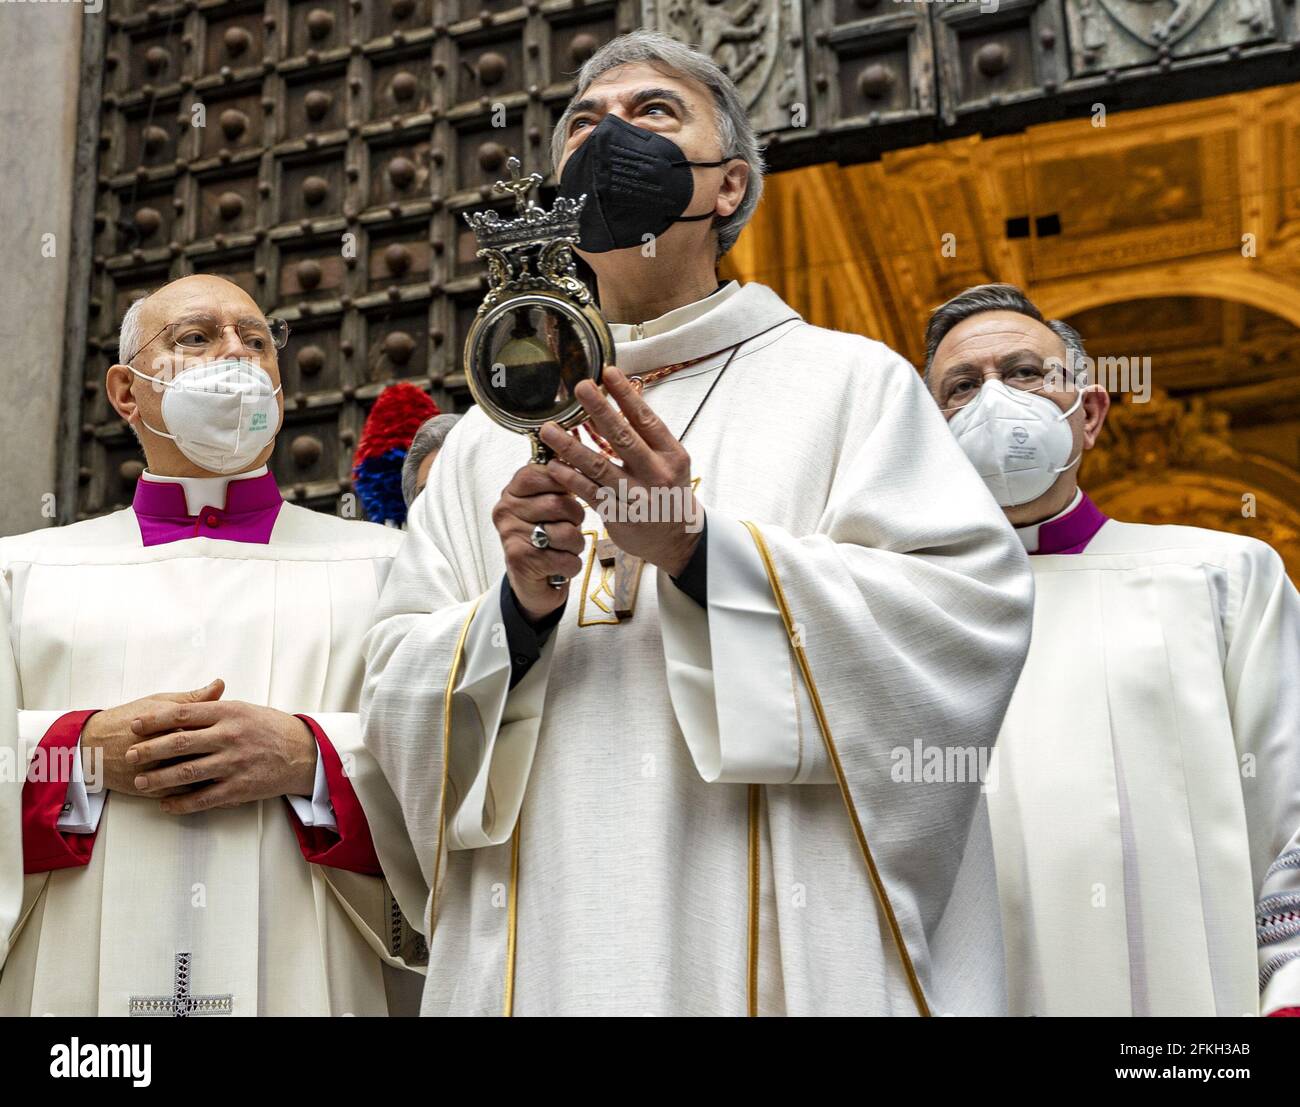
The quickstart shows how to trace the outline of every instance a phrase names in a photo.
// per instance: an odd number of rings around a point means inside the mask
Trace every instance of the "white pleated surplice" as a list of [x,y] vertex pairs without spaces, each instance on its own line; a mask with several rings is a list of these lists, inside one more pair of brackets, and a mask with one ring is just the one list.
[[[341,756],[374,830],[385,839],[390,880],[403,880],[400,818],[394,800],[361,743],[357,706],[362,674],[361,643],[402,534],[386,528],[319,515],[286,503],[266,546],[201,538],[145,547],[131,509],[74,525],[0,540],[5,639],[13,658],[0,672],[15,687],[20,729],[38,741],[43,727],[22,727],[26,714],[44,720],[62,711],[111,707],[149,694],[194,689],[220,676],[227,683],[224,697],[314,716]],[[229,997],[232,1015],[387,1014],[385,965],[405,975],[392,898],[383,880],[314,866],[303,858],[282,798],[181,817],[164,814],[156,800],[109,793],[89,865],[21,877],[21,858],[8,851],[0,878],[7,900],[22,894],[0,983],[0,1013],[127,1016],[133,999],[173,995],[180,960],[187,959],[190,994]],[[22,788],[5,793],[11,813]]]
[[1026,1015],[1252,1015],[1270,1010],[1300,1004],[1300,926],[1257,928],[1257,904],[1272,902],[1274,915],[1296,917],[1300,908],[1300,600],[1275,552],[1251,538],[1187,527],[1136,525],[1108,521],[1082,554],[1032,557],[1036,586],[1033,646],[998,740],[991,804],[1012,1013]]

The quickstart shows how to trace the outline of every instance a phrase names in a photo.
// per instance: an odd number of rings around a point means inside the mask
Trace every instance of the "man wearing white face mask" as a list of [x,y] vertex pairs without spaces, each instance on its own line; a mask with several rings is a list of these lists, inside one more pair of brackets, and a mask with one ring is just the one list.
[[1086,364],[1081,336],[1062,321],[1046,321],[1018,289],[1006,284],[972,287],[934,311],[927,327],[926,381],[958,441],[1019,533],[1035,570],[1036,596],[1031,650],[998,738],[990,798],[1012,1013],[1026,1015],[1195,1015],[1300,1014],[1300,722],[1300,600],[1273,549],[1249,537],[1189,527],[1135,525],[1107,519],[1077,485],[1078,461],[1096,442],[1108,411],[1109,397],[1077,371]]
[[[151,434],[171,440],[191,464],[208,473],[227,475],[238,474],[270,447],[279,426],[279,387],[256,361],[225,357],[214,360],[181,361],[176,377],[151,376],[131,367],[132,373],[162,389],[163,420],[173,431],[167,432],[140,421]],[[191,321],[180,325],[196,327],[190,334],[179,334],[173,342],[183,349],[186,341],[206,343],[214,340],[206,323]],[[263,326],[255,321],[239,325],[241,343],[258,348],[267,342],[255,333]]]
[[360,741],[357,704],[362,676],[361,638],[402,535],[388,528],[321,515],[283,502],[268,464],[283,417],[277,351],[288,337],[284,321],[267,320],[243,290],[216,276],[183,277],[131,306],[123,323],[119,362],[106,373],[107,399],[140,439],[147,461],[131,507],[102,518],[0,540],[0,598],[19,696],[19,741],[30,749],[29,773],[21,791],[23,861],[0,870],[0,918],[16,917],[12,933],[0,933],[0,1014],[129,1015],[389,1014],[399,1012],[419,976],[404,967],[420,944],[396,910],[388,884],[419,877],[413,855],[401,853],[400,812]]

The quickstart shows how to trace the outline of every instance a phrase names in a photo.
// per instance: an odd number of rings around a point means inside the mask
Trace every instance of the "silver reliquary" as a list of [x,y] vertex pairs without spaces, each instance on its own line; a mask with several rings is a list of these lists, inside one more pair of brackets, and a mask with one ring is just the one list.
[[548,420],[570,429],[584,421],[587,415],[573,394],[575,386],[584,379],[599,385],[604,365],[615,363],[615,345],[609,327],[585,284],[577,277],[572,250],[579,240],[579,216],[586,198],[558,197],[549,212],[525,197],[544,178],[539,174],[520,177],[520,161],[512,156],[507,162],[512,180],[496,182],[496,190],[515,194],[516,215],[508,220],[495,210],[464,215],[479,244],[478,257],[487,263],[491,283],[467,336],[464,348],[464,371],[475,401],[497,424],[531,437],[534,462],[545,462],[552,455],[537,435]]

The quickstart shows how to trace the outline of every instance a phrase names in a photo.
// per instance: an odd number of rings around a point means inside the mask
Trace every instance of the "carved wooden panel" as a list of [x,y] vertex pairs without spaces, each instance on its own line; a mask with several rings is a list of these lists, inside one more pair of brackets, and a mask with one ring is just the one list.
[[[800,107],[809,104],[806,77],[804,0],[719,0],[711,3],[686,0],[643,0],[643,25],[666,32],[708,53],[733,79],[757,129],[772,131],[807,124],[799,120]],[[813,0],[813,4],[825,4],[828,0]]]
[[941,108],[946,122],[954,122],[960,114],[981,109],[1002,109],[1026,100],[1039,99],[1058,90],[1068,77],[1067,47],[1058,0],[1000,0],[995,4],[980,0],[945,5],[934,17],[941,91]]
[[1169,67],[1173,60],[1229,50],[1274,39],[1282,21],[1275,14],[1270,0],[1171,0],[1162,3],[1151,0],[1068,0],[1067,8],[1072,46],[1072,67],[1076,74],[1089,74],[1154,63]]
[[117,329],[131,301],[176,277],[195,272],[218,273],[247,289],[265,310],[288,318],[292,335],[280,358],[287,416],[271,464],[288,498],[333,512],[348,489],[351,456],[369,407],[386,383],[402,378],[427,389],[444,411],[463,410],[471,402],[459,366],[460,341],[487,284],[460,214],[484,205],[510,154],[521,156],[526,171],[549,172],[549,127],[569,98],[575,69],[603,43],[640,22],[637,0],[267,0],[260,2],[117,3],[108,5],[88,350],[84,362],[78,516],[98,514],[129,502],[140,467],[138,446],[101,394],[104,370],[117,359]]

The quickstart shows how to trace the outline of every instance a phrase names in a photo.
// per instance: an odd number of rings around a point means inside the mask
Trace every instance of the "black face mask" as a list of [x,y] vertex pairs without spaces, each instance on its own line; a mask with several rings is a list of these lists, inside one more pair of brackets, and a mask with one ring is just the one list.
[[626,123],[615,115],[606,115],[566,162],[560,181],[560,194],[574,200],[585,193],[587,197],[580,218],[580,250],[594,254],[643,244],[645,235],[659,236],[676,222],[712,219],[714,212],[691,216],[683,216],[695,193],[692,166],[715,167],[734,159],[706,162],[689,162],[677,144],[661,134]]

